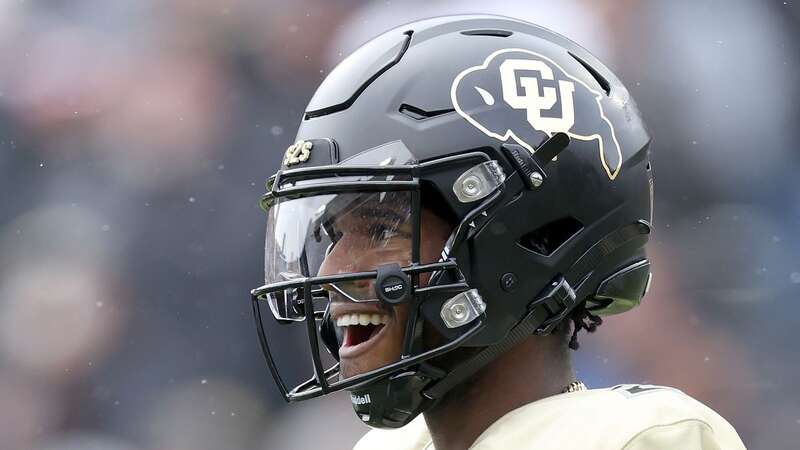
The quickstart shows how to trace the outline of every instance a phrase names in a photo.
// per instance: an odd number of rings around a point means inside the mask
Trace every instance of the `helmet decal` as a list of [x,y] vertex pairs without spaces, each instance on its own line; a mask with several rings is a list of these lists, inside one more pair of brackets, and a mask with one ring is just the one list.
[[[585,141],[597,141],[600,160],[610,180],[614,180],[618,174],[622,163],[622,153],[612,123],[605,115],[601,101],[604,97],[602,93],[591,88],[581,80],[569,74],[559,65],[550,59],[533,51],[517,48],[497,50],[489,55],[482,64],[465,69],[456,76],[451,86],[451,99],[455,110],[466,120],[486,135],[504,142],[511,138],[534,154],[535,147],[532,143],[541,142],[558,132],[564,132],[572,138]],[[521,119],[512,123],[492,112],[492,106],[501,99],[508,108],[525,113],[512,115]],[[575,108],[577,102],[597,107]]]
[[288,147],[284,155],[283,165],[290,166],[308,161],[313,144],[311,141],[300,140]]

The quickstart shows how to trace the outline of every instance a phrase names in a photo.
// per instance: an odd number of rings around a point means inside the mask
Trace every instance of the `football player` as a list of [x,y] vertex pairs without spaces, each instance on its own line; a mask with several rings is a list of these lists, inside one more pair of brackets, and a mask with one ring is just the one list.
[[[645,385],[625,385],[589,390],[575,377],[569,358],[580,330],[594,331],[604,315],[622,313],[638,305],[652,280],[645,247],[652,229],[652,180],[648,134],[633,100],[618,78],[588,51],[556,33],[522,21],[495,16],[465,15],[424,20],[394,29],[365,44],[330,73],[309,102],[294,144],[284,153],[281,169],[269,179],[261,205],[267,212],[265,285],[251,291],[259,338],[271,372],[285,399],[292,403],[347,389],[357,418],[373,428],[355,447],[359,449],[698,449],[744,449],[733,427],[709,408],[673,388]],[[304,360],[299,356],[280,364],[288,345],[271,332],[282,327],[299,328],[307,338],[312,371],[304,382],[288,384],[287,379]]]

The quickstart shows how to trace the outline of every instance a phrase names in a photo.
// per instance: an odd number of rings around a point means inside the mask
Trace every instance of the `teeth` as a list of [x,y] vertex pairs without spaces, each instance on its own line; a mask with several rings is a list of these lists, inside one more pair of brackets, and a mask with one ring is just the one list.
[[354,313],[341,316],[337,318],[336,323],[338,327],[357,325],[365,326],[371,324],[375,326],[388,323],[389,317],[388,315],[376,314],[365,314]]

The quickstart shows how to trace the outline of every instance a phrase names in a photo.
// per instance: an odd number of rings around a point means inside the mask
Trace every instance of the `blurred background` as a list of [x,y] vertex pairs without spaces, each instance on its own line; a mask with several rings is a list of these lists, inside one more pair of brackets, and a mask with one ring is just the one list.
[[0,0],[0,450],[200,450],[349,448],[364,431],[342,395],[290,406],[283,405],[257,346],[247,291],[263,282],[263,214],[256,205],[266,178],[274,172],[316,87],[334,65],[364,41],[386,29],[416,19],[450,13],[487,12],[519,17],[549,27],[583,44],[614,69],[635,97],[653,135],[656,213],[651,253],[655,271],[653,288],[640,309],[608,320],[576,353],[578,376],[593,388],[633,381],[673,385],[710,405],[734,423],[749,449],[800,449],[800,355],[797,326],[800,301],[800,153],[800,45],[800,14],[795,0],[595,1],[485,1],[239,0]]

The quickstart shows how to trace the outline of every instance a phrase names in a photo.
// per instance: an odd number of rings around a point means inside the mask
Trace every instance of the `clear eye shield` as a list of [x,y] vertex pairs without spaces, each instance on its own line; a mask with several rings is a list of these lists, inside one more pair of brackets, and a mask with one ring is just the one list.
[[[414,243],[411,208],[411,191],[350,193],[318,195],[279,201],[270,209],[267,230],[265,250],[265,280],[267,284],[290,282],[310,277],[368,272],[382,265],[395,264],[401,268],[411,264]],[[329,301],[332,294],[350,302],[379,302],[374,279],[355,279],[316,285],[311,297],[319,303]],[[288,287],[281,290],[265,293],[266,298],[273,314],[279,320],[299,321],[304,319],[302,288]]]

